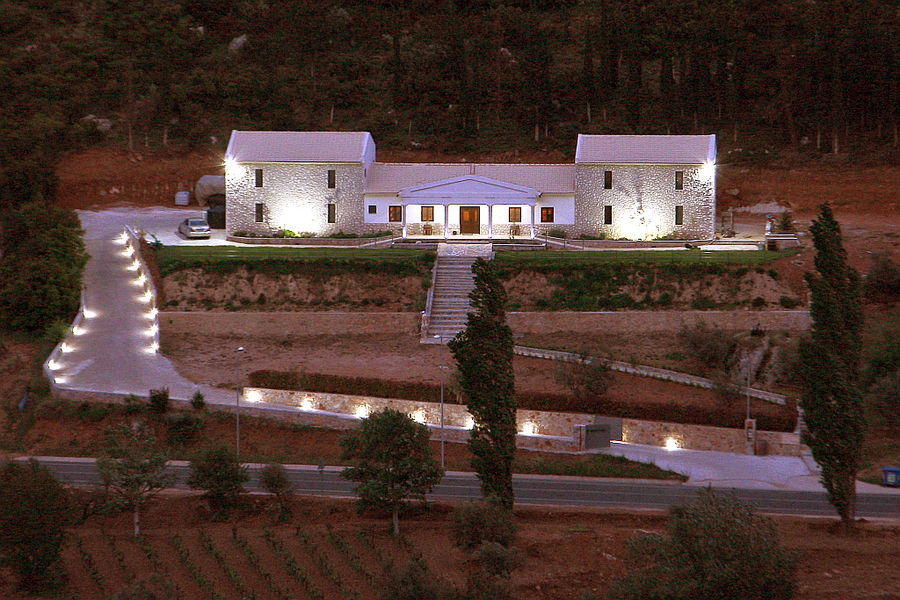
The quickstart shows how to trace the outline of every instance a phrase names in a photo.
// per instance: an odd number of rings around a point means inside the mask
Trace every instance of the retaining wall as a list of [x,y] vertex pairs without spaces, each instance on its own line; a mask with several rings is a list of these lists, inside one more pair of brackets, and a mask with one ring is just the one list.
[[807,330],[810,325],[809,311],[636,311],[590,312],[559,311],[549,312],[509,312],[506,320],[515,333],[543,334],[561,332],[626,333],[639,332],[676,332],[685,324],[690,325],[700,322],[710,326],[717,326],[723,329],[749,331],[757,325],[766,330]]
[[[385,408],[391,408],[407,414],[433,428],[433,437],[437,437],[440,420],[440,404],[363,396],[254,388],[244,388],[244,397],[249,406],[280,406],[293,408],[307,420],[301,421],[313,425],[341,428],[355,427],[354,419]],[[698,450],[712,450],[735,453],[746,453],[745,430],[630,419],[622,419],[623,442],[664,447],[669,439],[675,439],[682,448]],[[573,453],[584,451],[582,427],[594,424],[598,418],[591,414],[525,410],[517,410],[517,447],[536,450]],[[466,441],[471,419],[465,405],[444,404],[445,439],[452,441]],[[757,431],[757,440],[765,440],[770,454],[800,455],[800,436],[795,433]]]
[[417,312],[404,313],[384,312],[166,312],[159,314],[160,333],[164,337],[170,335],[175,336],[187,333],[201,333],[211,335],[234,335],[279,338],[286,336],[399,333],[418,334],[421,314]]
[[[421,313],[357,312],[165,312],[160,313],[159,324],[162,336],[201,332],[213,335],[239,335],[277,338],[286,335],[409,333],[419,333]],[[810,323],[808,311],[623,311],[616,312],[508,312],[508,323],[516,334],[532,333],[581,332],[623,333],[632,332],[676,332],[682,325],[700,322],[730,330],[751,330],[756,324],[764,329],[779,330],[807,330]]]

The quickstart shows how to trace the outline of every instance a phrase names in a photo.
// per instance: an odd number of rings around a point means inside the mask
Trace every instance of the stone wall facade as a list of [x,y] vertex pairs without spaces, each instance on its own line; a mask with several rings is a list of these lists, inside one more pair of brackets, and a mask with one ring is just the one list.
[[[260,388],[245,388],[243,397],[250,406],[273,406],[291,407],[310,419],[305,423],[340,428],[356,427],[353,418],[358,419],[386,408],[397,410],[432,428],[434,438],[439,436],[441,417],[440,404],[361,396],[298,391],[275,390]],[[623,442],[663,447],[672,438],[681,449],[710,450],[742,454],[748,452],[744,430],[727,428],[629,419],[621,419]],[[584,451],[582,428],[597,422],[597,416],[589,414],[526,410],[517,410],[517,447],[543,451],[575,453]],[[467,441],[472,419],[465,405],[444,404],[444,433],[446,441]],[[799,435],[795,433],[757,431],[757,439],[765,442],[769,454],[798,456],[801,449]]]
[[160,333],[163,338],[190,333],[202,332],[209,335],[235,335],[253,337],[280,338],[288,336],[395,333],[418,334],[421,317],[420,313],[313,312],[162,312],[159,316]]
[[[229,165],[226,171],[226,230],[228,234],[241,231],[264,235],[280,229],[287,229],[297,233],[312,232],[319,236],[341,232],[348,233],[370,233],[378,230],[377,226],[365,224],[363,216],[363,196],[365,180],[365,166],[361,163],[242,163]],[[334,204],[335,223],[328,223],[328,204]],[[263,204],[262,222],[256,222],[256,204]],[[335,188],[328,188],[328,173],[335,170]],[[256,172],[262,170],[262,185],[257,187]]]
[[[670,235],[683,239],[711,239],[715,237],[715,185],[714,168],[698,165],[633,165],[611,164],[577,164],[575,172],[575,233],[594,235],[602,233],[609,239],[651,239]],[[612,206],[612,224],[604,224],[604,206]],[[683,190],[675,190],[676,171],[683,173]],[[683,208],[683,226],[676,225],[676,205]],[[612,189],[604,189],[606,170],[612,173]]]
[[[213,335],[238,335],[256,337],[280,337],[294,335],[404,333],[418,334],[422,315],[416,312],[402,313],[379,312],[376,319],[372,313],[348,312],[180,312],[164,311],[159,314],[160,336],[165,337],[201,331]],[[729,330],[750,331],[757,323],[765,330],[803,331],[808,329],[811,319],[806,311],[624,311],[616,312],[508,312],[508,323],[516,334],[534,333],[539,334],[562,332],[606,332],[611,334],[634,332],[676,332],[682,325],[702,322]]]

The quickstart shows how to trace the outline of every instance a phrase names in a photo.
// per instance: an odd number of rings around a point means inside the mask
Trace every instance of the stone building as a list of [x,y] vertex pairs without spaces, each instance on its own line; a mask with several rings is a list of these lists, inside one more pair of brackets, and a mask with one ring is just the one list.
[[226,230],[229,235],[246,232],[263,236],[281,230],[324,237],[338,232],[362,234],[390,230],[405,237],[444,239],[489,238],[493,239],[526,238],[563,232],[570,238],[581,235],[614,239],[652,239],[661,238],[708,239],[715,236],[715,135],[650,136],[579,135],[574,164],[378,163],[374,140],[368,132],[259,132],[233,131],[226,155]]

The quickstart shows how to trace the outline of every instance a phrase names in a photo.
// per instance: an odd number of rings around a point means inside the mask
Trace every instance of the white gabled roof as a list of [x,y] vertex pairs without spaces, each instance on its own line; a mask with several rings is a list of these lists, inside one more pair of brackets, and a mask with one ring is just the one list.
[[374,160],[374,142],[369,132],[300,132],[278,131],[233,131],[226,153],[226,158],[239,163],[254,162],[287,162],[360,163]]
[[628,164],[700,164],[708,162],[714,163],[716,159],[716,146],[715,135],[588,135],[580,134],[578,138],[576,152],[575,163]]
[[374,163],[369,169],[365,192],[371,194],[396,194],[405,189],[462,176],[476,176],[535,190],[541,193],[572,193],[574,189],[574,164],[501,164],[469,163]]

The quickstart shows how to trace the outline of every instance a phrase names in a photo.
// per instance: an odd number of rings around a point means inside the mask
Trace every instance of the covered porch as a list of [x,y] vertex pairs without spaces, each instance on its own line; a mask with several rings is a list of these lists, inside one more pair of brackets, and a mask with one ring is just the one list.
[[399,192],[399,215],[403,236],[407,238],[440,239],[531,239],[535,237],[536,202],[540,194],[537,190],[475,175],[469,175],[407,188]]

